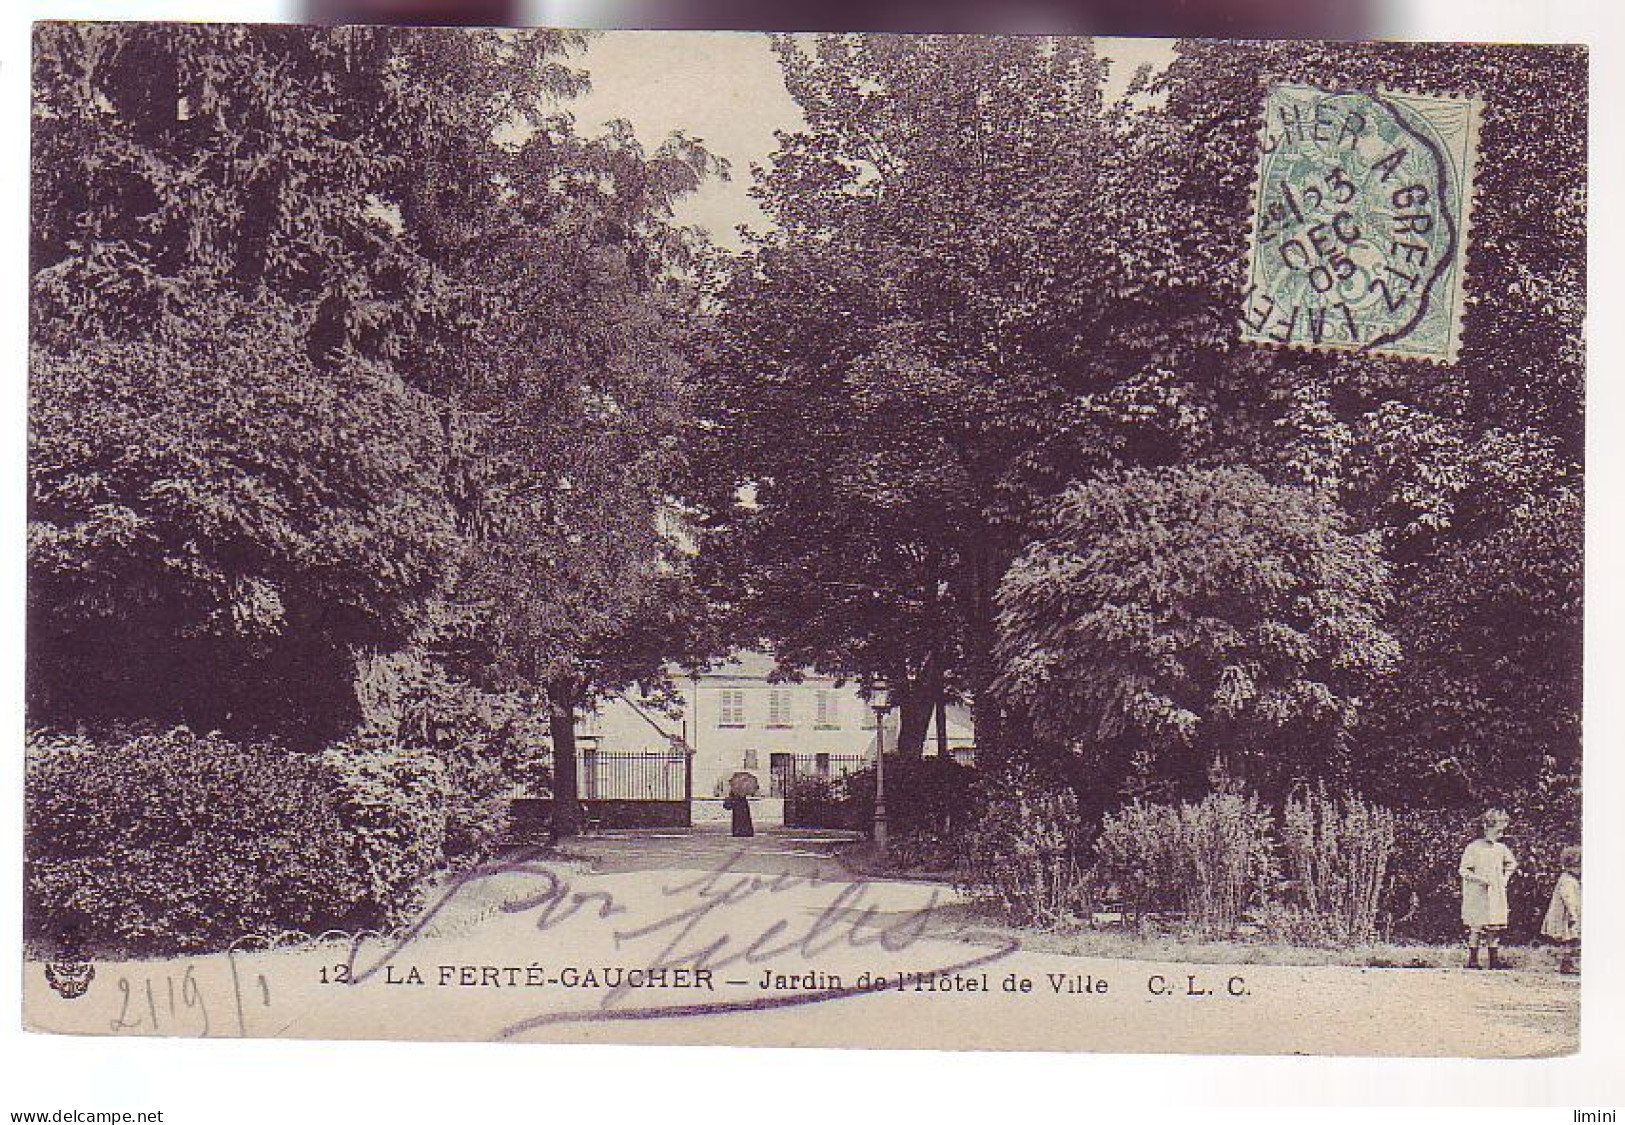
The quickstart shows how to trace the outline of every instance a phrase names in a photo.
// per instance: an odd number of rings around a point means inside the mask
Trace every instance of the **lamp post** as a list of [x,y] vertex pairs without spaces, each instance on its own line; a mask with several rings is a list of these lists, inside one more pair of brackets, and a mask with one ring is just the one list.
[[878,851],[884,856],[888,849],[887,818],[885,803],[884,734],[885,715],[890,709],[889,685],[885,679],[877,677],[871,684],[869,692],[869,703],[876,716],[876,783],[873,822],[873,840]]

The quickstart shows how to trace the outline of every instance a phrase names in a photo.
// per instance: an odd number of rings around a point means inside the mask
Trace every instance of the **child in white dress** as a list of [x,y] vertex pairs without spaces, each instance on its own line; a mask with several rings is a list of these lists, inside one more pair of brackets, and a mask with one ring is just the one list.
[[1511,819],[1502,809],[1492,808],[1482,818],[1483,829],[1480,837],[1469,843],[1464,851],[1459,868],[1462,896],[1462,921],[1467,930],[1469,957],[1467,964],[1468,969],[1480,969],[1479,954],[1481,945],[1488,950],[1488,969],[1505,968],[1499,957],[1500,934],[1506,928],[1508,917],[1507,885],[1518,866],[1514,854],[1499,840]]
[[1561,851],[1562,872],[1556,882],[1551,901],[1543,922],[1542,933],[1559,945],[1559,973],[1575,975],[1579,970],[1581,931],[1581,885],[1580,880],[1581,848],[1569,845]]

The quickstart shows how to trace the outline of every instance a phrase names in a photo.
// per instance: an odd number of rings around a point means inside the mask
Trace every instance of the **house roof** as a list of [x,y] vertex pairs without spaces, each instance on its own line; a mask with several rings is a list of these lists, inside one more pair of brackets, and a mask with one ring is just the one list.
[[[736,652],[725,662],[698,674],[698,679],[703,683],[710,681],[745,680],[767,682],[779,668],[772,654],[755,650],[742,650]],[[835,678],[810,671],[803,674],[799,681],[785,681],[820,685],[834,685]]]

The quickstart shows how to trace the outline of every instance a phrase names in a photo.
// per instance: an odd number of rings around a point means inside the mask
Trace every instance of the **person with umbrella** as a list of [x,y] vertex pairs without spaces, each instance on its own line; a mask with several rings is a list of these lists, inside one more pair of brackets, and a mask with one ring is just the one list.
[[735,837],[753,837],[754,830],[750,808],[749,799],[759,791],[759,784],[756,775],[742,771],[733,774],[729,782],[729,795],[724,802],[724,808],[732,812],[731,834]]

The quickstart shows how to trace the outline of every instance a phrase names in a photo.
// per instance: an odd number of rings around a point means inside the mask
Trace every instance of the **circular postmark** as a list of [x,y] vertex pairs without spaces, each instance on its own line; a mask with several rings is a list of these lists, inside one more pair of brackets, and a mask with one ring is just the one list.
[[1461,256],[1464,150],[1406,95],[1282,86],[1271,90],[1260,147],[1248,293],[1242,321],[1243,338],[1286,345],[1354,348],[1445,359],[1452,353]]

